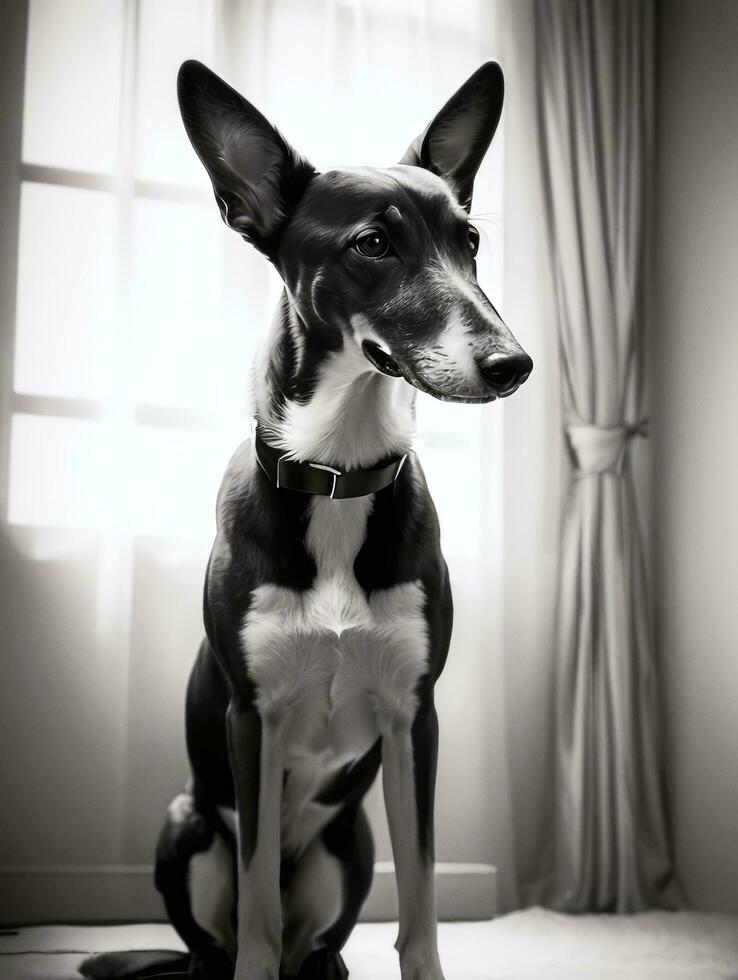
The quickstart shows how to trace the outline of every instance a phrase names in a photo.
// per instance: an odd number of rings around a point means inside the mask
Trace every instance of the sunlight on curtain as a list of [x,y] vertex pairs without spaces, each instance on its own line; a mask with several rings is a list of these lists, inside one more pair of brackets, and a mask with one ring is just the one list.
[[[477,0],[398,2],[372,0],[31,0],[26,69],[16,337],[8,519],[18,553],[31,560],[54,557],[59,577],[72,568],[83,574],[94,622],[79,662],[69,656],[68,669],[82,674],[90,656],[111,669],[93,696],[109,703],[114,743],[100,772],[103,780],[119,779],[110,797],[121,860],[146,860],[162,802],[182,774],[181,691],[201,628],[198,594],[214,529],[214,498],[227,459],[249,430],[250,363],[279,295],[280,281],[265,260],[221,224],[206,177],[186,138],[176,103],[175,76],[182,59],[199,57],[243,91],[319,169],[341,164],[391,165],[469,73],[496,52],[479,39],[489,30],[489,6]],[[478,688],[493,637],[500,564],[500,407],[448,406],[419,395],[419,449],[438,508],[455,587],[457,668],[442,692],[452,723],[478,724],[485,710]],[[476,802],[460,817],[454,802],[480,780],[486,750],[480,741],[461,750],[447,742],[438,846],[458,860],[490,860]],[[502,298],[502,138],[499,134],[477,180],[474,209],[483,238],[479,280],[497,306]],[[151,742],[159,747],[155,761],[146,755]],[[152,791],[144,806],[140,802],[142,786]],[[69,614],[61,599],[53,615]]]

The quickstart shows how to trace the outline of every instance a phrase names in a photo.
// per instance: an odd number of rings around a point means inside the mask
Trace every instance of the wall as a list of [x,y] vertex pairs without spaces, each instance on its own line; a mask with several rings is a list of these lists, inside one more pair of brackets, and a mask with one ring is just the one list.
[[688,899],[699,908],[738,911],[738,850],[735,845],[738,808],[738,431],[738,130],[735,99],[738,92],[738,4],[729,0],[670,0],[661,4],[658,36],[660,68],[657,102],[658,140],[655,253],[656,271],[653,294],[655,318],[652,340],[656,613],[658,649],[664,678],[668,773],[674,823],[676,859]]
[[556,595],[562,478],[562,451],[557,330],[547,272],[544,212],[537,167],[538,153],[536,117],[534,7],[532,0],[508,0],[500,17],[506,81],[505,178],[505,284],[501,312],[511,329],[534,360],[534,372],[522,390],[504,403],[504,672],[505,740],[512,818],[510,830],[517,892],[500,891],[503,908],[540,901],[542,887],[552,859],[549,815],[553,805],[551,725],[553,705],[554,660],[551,633]]

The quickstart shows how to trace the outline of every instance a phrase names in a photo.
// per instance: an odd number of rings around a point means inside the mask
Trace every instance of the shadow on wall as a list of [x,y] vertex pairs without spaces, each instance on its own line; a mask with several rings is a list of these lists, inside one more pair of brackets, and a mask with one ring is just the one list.
[[[192,584],[200,580],[205,559],[201,546],[141,538],[127,548],[94,532],[5,527],[0,542],[0,567],[4,572],[3,603],[12,613],[4,621],[2,708],[2,777],[5,818],[0,853],[0,864],[13,866],[68,865],[72,854],[75,865],[149,864],[164,808],[187,777],[182,734],[184,686],[193,654],[191,639],[199,630],[201,591]],[[130,591],[131,626],[116,621],[106,603],[105,577],[113,589],[120,580],[115,563],[134,568],[136,587]],[[120,657],[120,647],[130,647],[133,657]]]

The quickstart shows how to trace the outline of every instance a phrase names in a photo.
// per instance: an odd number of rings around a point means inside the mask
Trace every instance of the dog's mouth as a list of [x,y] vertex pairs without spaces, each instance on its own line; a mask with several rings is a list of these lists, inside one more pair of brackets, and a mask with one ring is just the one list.
[[402,366],[390,354],[374,341],[364,340],[362,344],[362,352],[369,362],[383,375],[394,378],[402,378],[412,386],[438,400],[448,402],[472,404],[485,404],[513,394],[521,385],[517,384],[502,392],[496,391],[485,384],[479,385],[460,380],[457,385],[440,388],[433,384],[410,364]]
[[461,390],[455,391],[444,391],[432,386],[420,375],[415,371],[409,368],[403,370],[398,362],[379,345],[371,340],[363,340],[362,345],[362,350],[365,356],[376,369],[385,376],[396,378],[402,377],[412,386],[438,400],[459,403],[483,403],[496,400],[497,394],[488,391],[481,393],[474,391]]
[[365,339],[362,343],[362,350],[366,358],[384,375],[395,378],[402,377],[403,373],[398,363],[385,351],[376,343]]
[[478,391],[470,387],[461,386],[455,389],[443,390],[429,384],[422,376],[414,371],[404,377],[412,385],[419,390],[439,401],[460,404],[485,404],[497,400],[498,396],[493,391]]

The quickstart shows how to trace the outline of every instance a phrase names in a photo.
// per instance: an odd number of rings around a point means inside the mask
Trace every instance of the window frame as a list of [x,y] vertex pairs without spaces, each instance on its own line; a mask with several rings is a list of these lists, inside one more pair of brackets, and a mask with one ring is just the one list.
[[[105,400],[23,393],[15,390],[15,357],[18,291],[18,256],[20,233],[20,202],[24,183],[101,191],[114,197],[118,213],[115,282],[127,281],[132,249],[132,204],[135,199],[166,201],[206,208],[212,204],[211,196],[205,189],[179,184],[140,179],[134,173],[135,100],[138,82],[139,0],[121,0],[124,16],[120,41],[123,49],[118,141],[115,172],[109,174],[26,162],[22,156],[23,117],[30,0],[24,0],[11,6],[14,17],[4,34],[6,50],[1,51],[4,70],[1,107],[6,124],[1,132],[7,156],[4,172],[8,174],[0,201],[0,210],[8,233],[3,238],[3,301],[0,311],[2,322],[1,426],[0,497],[4,519],[8,517],[10,478],[10,436],[13,416],[18,413],[73,419],[102,420],[105,416]],[[201,432],[213,430],[213,421],[206,414],[172,406],[160,406],[136,402],[128,406],[130,424]],[[114,345],[125,329],[126,296],[119,295],[118,311],[113,336]]]
[[0,504],[3,520],[7,520],[10,482],[10,439],[14,400],[15,332],[17,297],[20,203],[22,179],[20,173],[29,0],[18,0],[5,9],[4,29],[0,34],[0,155],[0,211],[4,232],[0,240]]

